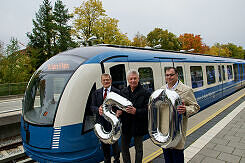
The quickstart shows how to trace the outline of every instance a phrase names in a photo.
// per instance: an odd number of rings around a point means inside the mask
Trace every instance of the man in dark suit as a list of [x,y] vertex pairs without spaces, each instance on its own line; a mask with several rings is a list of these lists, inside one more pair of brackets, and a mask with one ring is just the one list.
[[[120,94],[120,91],[112,86],[111,87],[112,81],[110,74],[102,74],[101,77],[101,82],[103,86],[102,88],[98,89],[93,93],[92,98],[91,108],[93,112],[95,112],[97,116],[96,119],[97,123],[99,123],[104,127],[105,131],[110,131],[111,129],[111,124],[106,120],[102,116],[103,111],[102,109],[102,105],[104,100],[109,92],[114,92],[118,94]],[[104,155],[104,162],[107,163],[111,163],[111,152],[110,148],[111,148],[110,144],[106,144],[102,142],[101,141],[101,145]],[[120,159],[120,153],[118,145],[118,142],[115,142],[112,146],[114,159],[114,163],[118,163],[120,162],[119,157]],[[119,112],[117,111],[116,115],[118,116]]]

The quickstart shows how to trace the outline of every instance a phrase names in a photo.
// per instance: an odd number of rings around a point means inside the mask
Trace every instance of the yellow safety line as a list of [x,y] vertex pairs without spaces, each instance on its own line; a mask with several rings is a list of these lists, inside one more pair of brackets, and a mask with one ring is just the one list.
[[[241,95],[240,97],[234,100],[228,104],[224,106],[224,107],[220,109],[216,112],[210,116],[206,119],[201,122],[189,130],[187,132],[186,136],[190,135],[192,133],[208,122],[219,114],[225,110],[240,99],[244,96],[245,96],[245,95]],[[163,152],[161,148],[159,148],[159,149],[143,159],[143,163],[146,163],[151,161],[155,158],[162,154]]]
[[212,119],[225,110],[240,99],[244,96],[245,96],[245,95],[241,95],[241,96],[231,102],[223,107],[223,108],[220,109],[216,112],[203,121],[198,124],[189,130],[187,132],[187,136],[189,135],[205,124]]
[[142,162],[145,163],[149,162],[163,153],[162,149],[160,147],[159,149],[148,156],[144,158]]

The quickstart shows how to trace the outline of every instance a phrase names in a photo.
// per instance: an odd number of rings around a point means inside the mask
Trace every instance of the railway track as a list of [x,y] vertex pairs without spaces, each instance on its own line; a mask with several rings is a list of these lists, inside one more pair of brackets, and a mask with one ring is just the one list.
[[0,142],[0,163],[20,163],[35,162],[32,159],[25,155],[24,150],[22,145],[22,141],[20,136],[16,136],[14,137],[8,138],[1,141]]
[[[13,110],[0,111],[0,159],[0,163],[16,163],[35,162],[25,154],[22,144],[22,140],[20,134],[20,129],[19,131],[20,125],[20,113],[21,109],[11,109]],[[2,104],[9,101],[9,100],[5,101],[0,101],[1,105]]]

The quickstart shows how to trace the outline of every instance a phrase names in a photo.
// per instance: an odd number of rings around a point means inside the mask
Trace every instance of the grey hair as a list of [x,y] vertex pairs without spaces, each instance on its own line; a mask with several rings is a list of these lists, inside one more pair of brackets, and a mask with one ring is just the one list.
[[132,69],[128,71],[127,74],[127,80],[129,76],[129,75],[134,74],[138,76],[139,78],[139,74],[137,70]]

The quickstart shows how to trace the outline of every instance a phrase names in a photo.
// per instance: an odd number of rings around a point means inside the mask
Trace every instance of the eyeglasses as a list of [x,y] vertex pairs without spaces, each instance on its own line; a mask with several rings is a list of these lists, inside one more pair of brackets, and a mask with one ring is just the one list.
[[175,75],[176,74],[165,74],[166,77],[172,76],[171,77]]

